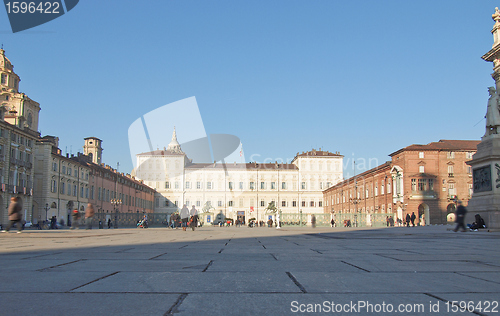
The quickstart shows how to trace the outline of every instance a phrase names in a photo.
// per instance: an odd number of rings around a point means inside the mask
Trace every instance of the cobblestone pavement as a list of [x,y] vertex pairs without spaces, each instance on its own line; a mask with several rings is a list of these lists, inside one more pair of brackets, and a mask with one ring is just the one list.
[[[408,227],[372,229],[338,228],[236,228],[203,227],[193,231],[172,230],[168,228],[80,230],[26,230],[20,233],[0,233],[0,315],[256,315],[289,315],[318,313],[347,315],[356,314],[388,315],[392,312],[408,315],[500,315],[500,232],[477,232],[455,233],[446,226]],[[471,309],[462,313],[461,306]]]

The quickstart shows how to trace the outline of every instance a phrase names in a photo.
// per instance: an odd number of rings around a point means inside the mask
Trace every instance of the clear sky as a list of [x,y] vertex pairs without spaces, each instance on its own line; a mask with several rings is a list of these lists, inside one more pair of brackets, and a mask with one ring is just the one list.
[[[60,18],[32,29],[12,34],[5,9],[0,9],[0,40],[21,79],[20,90],[41,104],[39,129],[42,135],[58,135],[63,152],[82,152],[83,138],[93,135],[103,140],[103,161],[113,167],[120,161],[120,171],[130,172],[132,168],[127,132],[130,125],[144,114],[169,103],[195,96],[207,134],[222,133],[236,135],[241,139],[246,159],[260,161],[292,158],[299,152],[320,148],[345,155],[345,177],[352,175],[352,159],[356,158],[358,167],[366,169],[370,158],[380,164],[390,159],[389,154],[411,144],[424,144],[442,139],[479,139],[483,135],[488,94],[487,87],[493,85],[491,64],[479,58],[493,46],[491,14],[500,1],[454,0],[426,0],[412,1],[390,0],[351,0],[201,1],[177,0],[82,0],[75,8]],[[156,148],[169,144],[151,144]]]

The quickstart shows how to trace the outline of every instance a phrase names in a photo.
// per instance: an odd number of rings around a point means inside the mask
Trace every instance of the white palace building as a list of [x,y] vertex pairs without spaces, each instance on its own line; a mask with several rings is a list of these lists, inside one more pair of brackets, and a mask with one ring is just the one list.
[[[157,191],[154,208],[157,213],[172,213],[186,205],[190,210],[193,204],[200,213],[207,203],[213,207],[212,214],[222,212],[226,217],[248,221],[251,218],[267,221],[269,217],[265,210],[269,203],[273,201],[282,214],[303,212],[304,214],[323,213],[323,191],[343,180],[343,156],[338,153],[314,150],[297,155],[290,163],[193,163],[181,149],[174,129],[172,140],[166,149],[137,154],[137,166],[135,176]],[[207,215],[204,219],[210,223],[214,219]]]

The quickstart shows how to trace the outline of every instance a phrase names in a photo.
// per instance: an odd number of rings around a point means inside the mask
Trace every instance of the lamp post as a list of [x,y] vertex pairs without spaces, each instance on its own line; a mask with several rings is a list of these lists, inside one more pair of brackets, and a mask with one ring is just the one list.
[[122,200],[120,199],[111,199],[111,204],[113,205],[115,213],[114,226],[115,229],[118,228],[117,222],[118,216],[118,206],[122,204]]
[[47,221],[47,215],[49,207],[48,203],[46,203],[45,207],[46,213],[46,217],[45,221]]

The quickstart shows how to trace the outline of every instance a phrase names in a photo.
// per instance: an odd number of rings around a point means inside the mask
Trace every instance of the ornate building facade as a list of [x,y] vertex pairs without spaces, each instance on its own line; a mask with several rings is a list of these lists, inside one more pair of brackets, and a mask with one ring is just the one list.
[[7,208],[11,197],[18,196],[22,205],[24,219],[31,220],[33,216],[33,181],[34,177],[33,166],[33,158],[35,142],[39,138],[38,127],[38,119],[40,108],[39,104],[31,99],[24,93],[19,92],[20,77],[14,71],[14,67],[10,61],[5,55],[5,51],[0,48],[0,173],[1,183],[0,206],[0,224],[8,223]]
[[134,174],[157,191],[155,199],[155,212],[173,213],[186,204],[190,209],[193,204],[199,210],[207,204],[211,205],[217,213],[221,212],[234,219],[246,220],[253,218],[266,221],[269,215],[264,212],[271,201],[284,213],[315,213],[323,211],[323,190],[341,181],[343,177],[343,156],[337,153],[315,150],[296,155],[291,163],[193,163],[181,149],[174,131],[171,141],[167,148],[137,155],[137,167]]
[[[128,174],[121,173],[107,165],[94,163],[101,160],[102,155],[101,140],[94,137],[85,138],[84,150],[88,154],[62,155],[58,146],[58,137],[46,136],[36,141],[35,172],[34,222],[56,216],[58,220],[63,219],[67,224],[70,220],[70,212],[75,209],[85,213],[88,202],[93,205],[98,218],[103,221],[109,219],[129,225],[138,217],[125,216],[121,214],[153,213],[153,206],[154,190]],[[93,143],[92,149],[87,151],[89,142]]]

